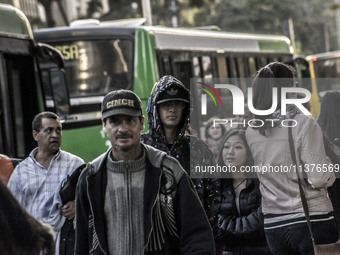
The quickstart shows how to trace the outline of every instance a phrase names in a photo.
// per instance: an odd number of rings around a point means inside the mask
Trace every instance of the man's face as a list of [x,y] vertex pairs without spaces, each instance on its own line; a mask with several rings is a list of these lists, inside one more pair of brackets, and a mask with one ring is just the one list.
[[38,145],[39,149],[40,150],[45,152],[54,153],[58,151],[60,147],[61,143],[62,133],[61,135],[62,129],[62,127],[60,122],[61,121],[50,118],[43,118],[42,120],[41,127],[39,132],[35,131],[33,131],[33,136]]
[[141,120],[137,117],[126,115],[115,115],[109,117],[102,121],[103,127],[104,132],[106,132],[111,142],[113,152],[114,151],[122,151],[126,152],[137,146],[139,146],[140,142],[140,138],[141,132],[144,128],[144,116],[142,116]]
[[184,108],[185,108],[185,103],[181,101],[169,101],[159,105],[159,114],[164,128],[173,128],[173,129],[177,128],[181,120]]

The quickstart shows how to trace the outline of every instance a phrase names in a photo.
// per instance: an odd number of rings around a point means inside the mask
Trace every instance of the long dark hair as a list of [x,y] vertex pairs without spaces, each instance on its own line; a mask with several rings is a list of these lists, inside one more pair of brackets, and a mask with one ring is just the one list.
[[[278,90],[278,103],[276,107],[276,110],[281,108],[281,88],[286,87],[292,87],[295,83],[294,75],[295,71],[294,71],[293,67],[287,65],[281,62],[272,62],[259,70],[253,82],[253,105],[255,109],[260,110],[267,110],[271,108],[273,101],[273,96],[272,91],[275,86]],[[273,115],[255,115],[255,118],[261,120],[265,122],[266,119],[271,119]]]
[[1,231],[0,240],[0,254],[17,255],[54,255],[55,249],[54,235],[51,228],[43,224],[26,212],[24,208],[18,202],[4,183],[0,181],[0,199],[1,203],[0,210],[0,227]]
[[340,92],[338,91],[331,91],[326,93],[322,99],[320,114],[318,120],[318,122],[321,128],[325,134],[330,140],[332,142],[339,146],[340,144],[340,110],[339,112],[340,106]]

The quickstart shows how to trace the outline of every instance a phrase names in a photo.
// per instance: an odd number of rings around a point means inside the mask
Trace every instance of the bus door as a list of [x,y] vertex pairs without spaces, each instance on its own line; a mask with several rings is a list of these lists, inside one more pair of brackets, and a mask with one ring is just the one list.
[[1,143],[0,152],[6,154],[11,157],[18,157],[23,158],[27,156],[29,152],[35,145],[32,135],[31,123],[33,118],[39,111],[43,109],[41,103],[41,94],[36,85],[35,73],[34,69],[35,65],[32,53],[32,42],[28,40],[13,40],[11,50],[0,47],[0,88],[0,107]]
[[[36,114],[46,109],[41,86],[39,67],[36,56],[40,56],[46,59],[50,59],[53,51],[43,56],[41,50],[45,48],[36,46],[32,40],[28,39],[17,39],[5,37],[5,38],[0,37],[0,142],[0,152],[12,157],[23,158],[27,157],[29,152],[37,145],[32,136],[32,128],[31,123]],[[65,78],[61,76],[58,68],[50,71],[50,79],[55,81],[52,88],[53,100],[59,99],[63,101],[63,106],[67,110],[67,106],[68,100],[67,95],[58,96],[62,90],[66,90]],[[60,114],[60,107],[55,107],[53,111]],[[8,48],[6,45],[12,45]]]

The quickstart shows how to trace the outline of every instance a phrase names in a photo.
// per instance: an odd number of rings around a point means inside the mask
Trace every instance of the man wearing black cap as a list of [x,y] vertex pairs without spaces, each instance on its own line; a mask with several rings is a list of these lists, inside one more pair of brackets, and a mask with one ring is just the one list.
[[76,255],[90,254],[214,254],[214,245],[212,232],[201,204],[187,175],[178,162],[164,152],[140,143],[140,134],[144,127],[144,119],[141,102],[137,95],[127,90],[119,90],[108,93],[105,97],[102,104],[102,120],[103,128],[110,140],[112,147],[106,152],[90,163],[82,173],[78,182],[76,204],[77,208],[76,225]]

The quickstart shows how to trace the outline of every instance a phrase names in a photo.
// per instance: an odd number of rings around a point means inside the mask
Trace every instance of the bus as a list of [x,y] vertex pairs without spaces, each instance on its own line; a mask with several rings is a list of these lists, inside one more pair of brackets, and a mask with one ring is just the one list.
[[[66,77],[70,99],[70,114],[66,119],[63,125],[63,145],[66,151],[70,151],[87,160],[91,160],[107,149],[109,144],[101,128],[100,104],[105,94],[109,91],[122,88],[132,90],[139,95],[145,108],[153,86],[160,77],[166,74],[173,75],[190,88],[190,78],[200,78],[204,79],[213,78],[248,78],[255,74],[258,69],[272,61],[281,61],[287,63],[293,63],[293,50],[289,40],[286,36],[249,34],[197,29],[181,28],[170,28],[158,26],[144,26],[142,20],[136,19],[129,22],[111,21],[100,22],[95,20],[74,23],[67,27],[41,29],[34,31],[34,36],[38,41],[50,44],[60,50],[64,57]],[[198,116],[198,107],[193,107],[192,122],[196,131],[205,120]],[[199,103],[200,94],[199,90],[193,94],[193,102]],[[239,86],[245,91],[248,83],[245,82]]]
[[[47,44],[37,43],[34,39],[31,27],[29,22],[25,15],[18,9],[10,5],[0,4],[0,110],[0,153],[5,154],[12,158],[17,158],[21,159],[27,157],[36,144],[32,136],[32,121],[35,115],[42,111],[49,109],[57,113],[61,116],[68,116],[69,102],[67,98],[67,88],[65,82],[65,75],[62,68],[64,63],[60,52]],[[51,100],[56,103],[52,107],[47,107],[45,97],[42,86],[44,78],[49,80],[51,95]],[[45,69],[45,77],[42,76],[41,64],[47,65],[50,67]]]
[[309,67],[311,79],[311,90],[312,94],[311,103],[313,114],[317,119],[320,113],[320,109],[321,101],[323,96],[327,91],[334,90],[340,90],[340,51],[331,51],[333,52],[328,52],[311,55],[307,56],[306,58]]

